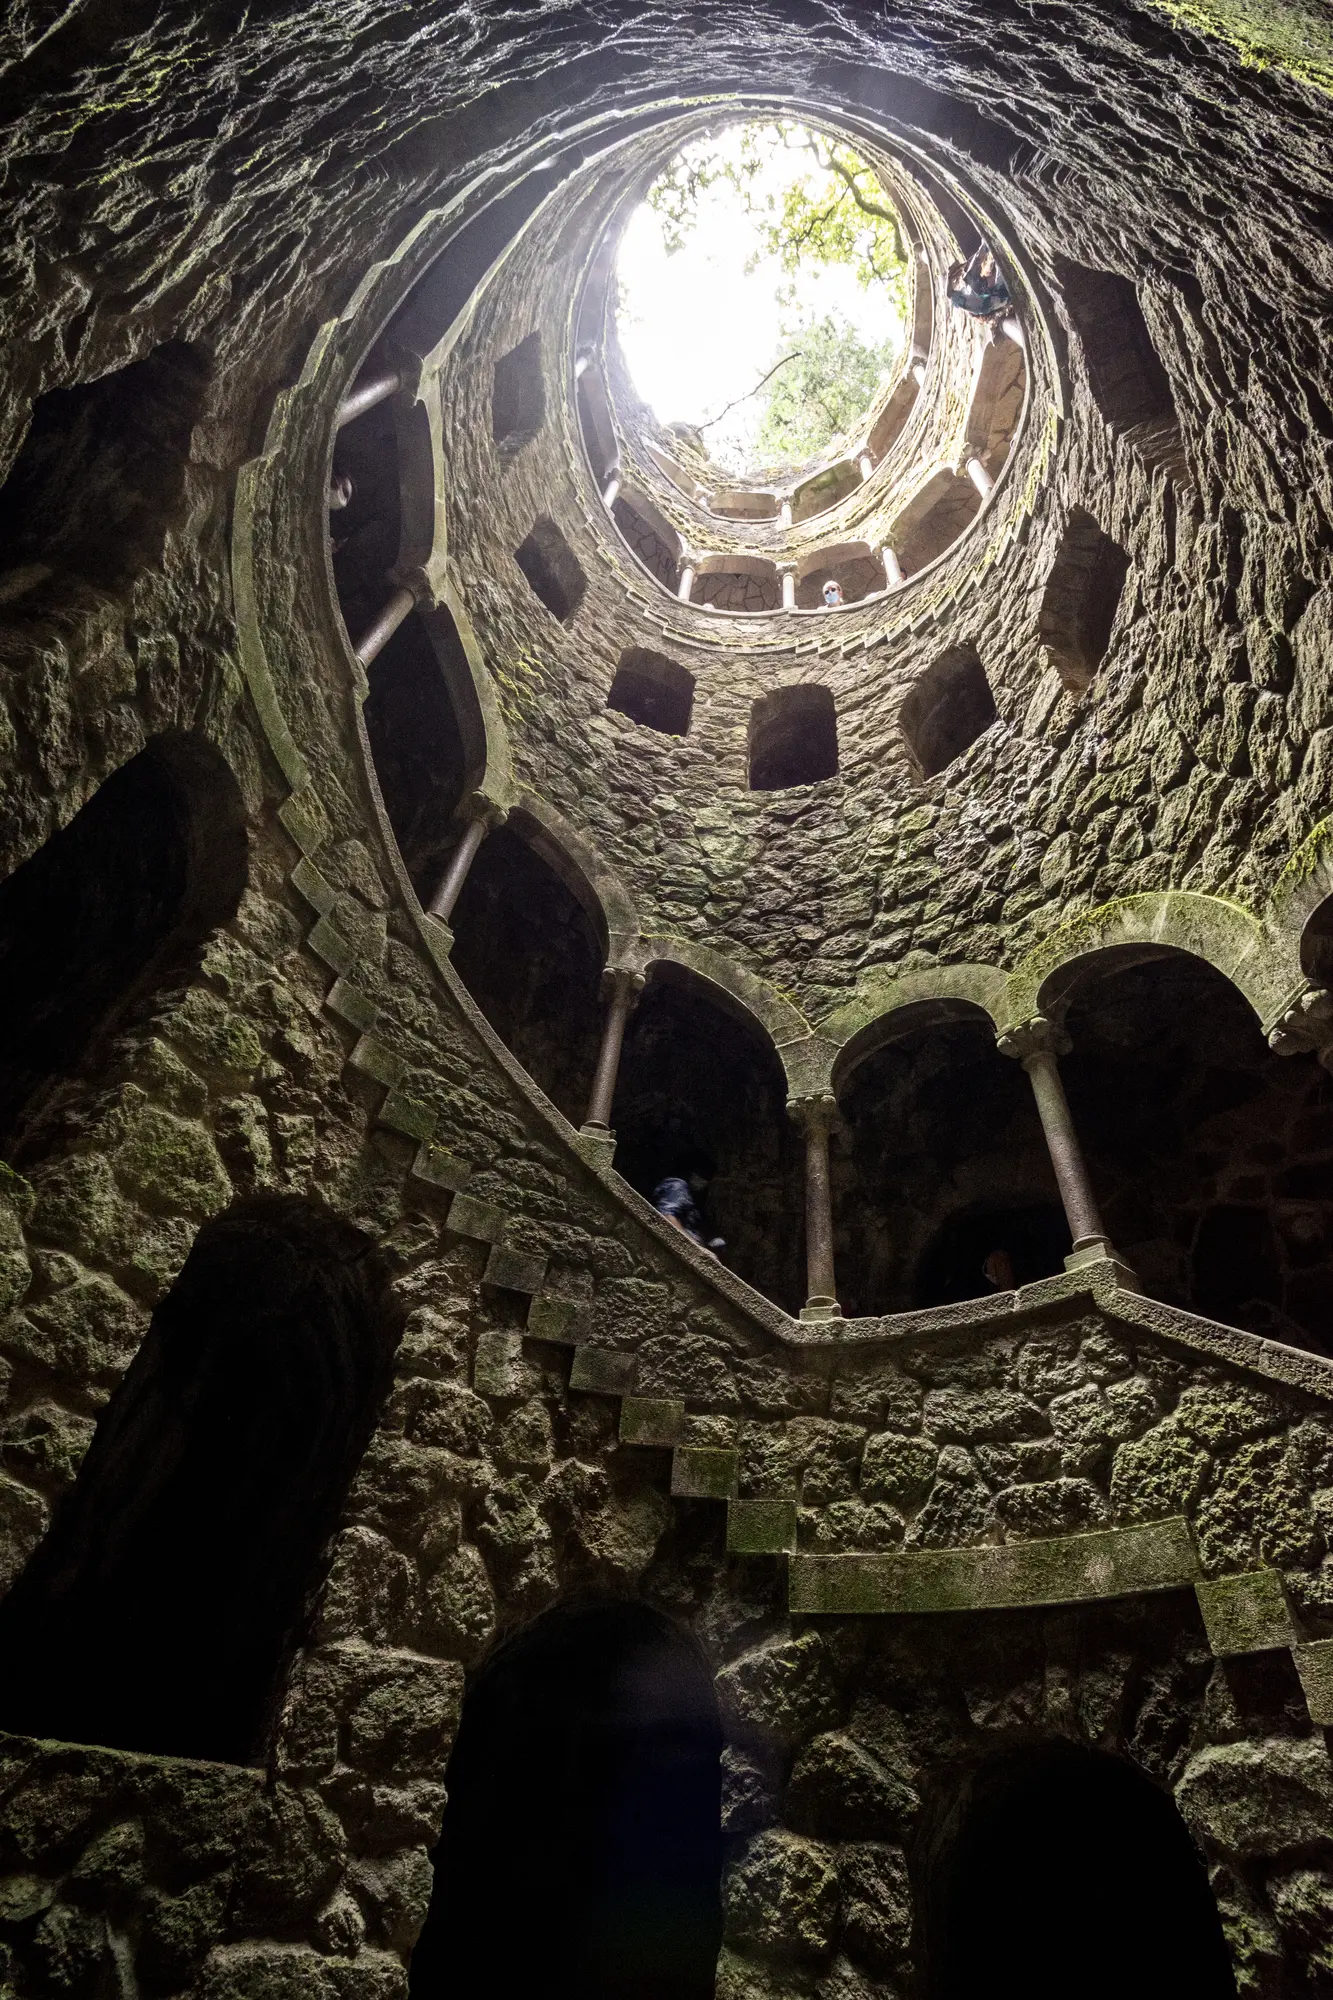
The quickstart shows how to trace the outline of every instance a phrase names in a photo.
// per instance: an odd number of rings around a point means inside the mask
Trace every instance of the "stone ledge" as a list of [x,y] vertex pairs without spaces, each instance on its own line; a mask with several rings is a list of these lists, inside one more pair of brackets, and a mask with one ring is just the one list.
[[675,1497],[688,1497],[730,1501],[734,1499],[739,1474],[739,1454],[733,1449],[705,1446],[677,1447],[673,1455],[670,1493]]
[[637,1357],[604,1348],[583,1346],[576,1348],[569,1384],[571,1390],[613,1396],[622,1396],[632,1392]]
[[1290,1647],[1297,1637],[1281,1574],[1270,1568],[1242,1574],[1197,1581],[1195,1589],[1213,1655],[1221,1658]]
[[535,1295],[539,1292],[547,1272],[547,1258],[505,1246],[502,1242],[493,1242],[481,1282],[492,1287]]
[[683,1400],[628,1396],[622,1403],[618,1440],[623,1444],[656,1447],[674,1447],[683,1435],[685,1420],[685,1405]]
[[455,1193],[445,1224],[447,1232],[494,1244],[499,1241],[508,1218],[504,1211],[493,1204],[479,1200],[464,1193]]
[[560,1345],[575,1345],[575,1329],[581,1308],[579,1302],[553,1294],[539,1292],[531,1301],[527,1317],[527,1333],[530,1338]]
[[751,1554],[780,1554],[792,1551],[795,1547],[797,1526],[797,1506],[794,1500],[770,1499],[731,1499],[728,1505],[727,1548],[729,1552]]
[[909,1613],[1014,1608],[1107,1599],[1186,1587],[1198,1579],[1199,1561],[1187,1521],[1179,1516],[1150,1524],[1000,1546],[858,1555],[797,1555],[791,1562],[789,1605],[793,1612],[818,1614]]

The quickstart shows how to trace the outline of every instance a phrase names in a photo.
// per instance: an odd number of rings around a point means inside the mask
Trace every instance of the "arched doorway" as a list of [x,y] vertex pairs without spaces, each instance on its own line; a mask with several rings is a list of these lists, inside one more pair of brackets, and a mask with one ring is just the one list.
[[694,1645],[653,1609],[630,1601],[557,1607],[500,1649],[482,1669],[468,1695],[446,1779],[448,1795],[429,1914],[410,1966],[411,2000],[485,1994],[499,2000],[711,2000],[721,1933],[720,1729],[711,1678]]
[[986,1296],[998,1288],[983,1267],[993,1251],[1009,1257],[1014,1284],[1060,1272],[1071,1245],[1029,1081],[1019,1064],[999,1053],[990,1016],[970,1003],[943,1002],[905,1008],[881,1025],[888,1038],[860,1055],[854,1046],[836,1079],[845,1135],[831,1160],[840,1298],[848,1315],[889,1313]]
[[1200,1856],[1171,1797],[1125,1760],[1065,1744],[1052,1744],[1001,1758],[971,1776],[931,1862],[925,1897],[930,2000],[976,2000],[982,1995],[1049,2000],[1234,2000],[1236,1990],[1219,1918]]
[[1333,1080],[1309,1054],[1281,1057],[1268,1048],[1254,1010],[1236,987],[1211,965],[1186,951],[1127,947],[1099,953],[1070,970],[1065,1024],[1072,1045],[1060,1068],[1108,1233],[1150,1294],[1234,1326],[1327,1353],[1333,1324]]
[[794,1312],[805,1296],[801,1249],[803,1194],[799,1137],[786,1112],[786,1081],[776,1050],[744,1015],[713,996],[716,991],[670,963],[658,963],[628,1027],[613,1106],[617,1171],[647,1199],[663,1177],[700,1175],[708,1186],[701,1206],[708,1232],[724,1239],[723,1262],[770,1299]]
[[0,885],[0,1153],[21,1167],[40,1155],[62,1105],[93,1071],[112,1040],[186,982],[210,933],[234,916],[247,880],[247,841],[243,803],[235,778],[221,753],[203,737],[176,731],[157,738],[104,782],[78,814]]
[[103,1414],[72,1491],[0,1610],[0,1726],[27,1733],[153,1753],[245,1762],[261,1756],[287,1666],[318,1582],[320,1561],[386,1389],[399,1324],[374,1247],[359,1231],[299,1198],[266,1195],[239,1205],[203,1229],[126,1376]]

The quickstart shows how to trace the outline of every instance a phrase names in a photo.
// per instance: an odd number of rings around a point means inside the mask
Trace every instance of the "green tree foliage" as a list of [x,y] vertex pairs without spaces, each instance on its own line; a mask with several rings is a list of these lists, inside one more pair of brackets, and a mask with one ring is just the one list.
[[759,391],[763,413],[757,440],[757,451],[766,464],[799,463],[822,449],[831,438],[853,427],[874,399],[883,374],[890,368],[897,348],[893,341],[868,346],[848,322],[830,314],[797,331],[787,342],[791,358]]
[[[669,253],[681,249],[697,223],[702,199],[722,182],[734,188],[753,231],[746,269],[769,257],[792,279],[809,266],[849,267],[862,287],[882,292],[893,325],[906,325],[910,302],[910,262],[899,218],[874,168],[851,147],[791,120],[742,127],[740,135],[702,141],[673,160],[648,193]],[[780,354],[791,358],[754,391],[762,414],[757,448],[766,464],[797,464],[822,450],[834,437],[854,426],[873,400],[882,376],[896,358],[897,340],[869,345],[844,318],[826,312],[802,327],[786,327]],[[795,299],[779,292],[780,303],[793,306]],[[789,161],[789,172],[774,169]]]

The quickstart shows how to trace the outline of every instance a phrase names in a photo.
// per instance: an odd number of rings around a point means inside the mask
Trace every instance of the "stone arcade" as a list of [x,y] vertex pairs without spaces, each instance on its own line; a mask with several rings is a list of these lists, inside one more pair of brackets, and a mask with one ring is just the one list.
[[[1333,36],[1324,0],[1044,0],[453,9],[387,0],[231,10],[25,1],[0,30],[6,121],[0,716],[0,1052],[0,1992],[17,2000],[366,2000],[544,1993],[596,2000],[943,2000],[982,1993],[1312,1997],[1333,1990],[1333,120]],[[728,119],[782,114],[845,137],[874,165],[912,247],[911,337],[858,434],[783,482],[725,478],[635,397],[614,333],[616,232],[658,168]],[[1015,299],[994,341],[945,303],[945,271],[985,239]],[[704,1172],[720,1263],[650,1207],[662,1171]]]

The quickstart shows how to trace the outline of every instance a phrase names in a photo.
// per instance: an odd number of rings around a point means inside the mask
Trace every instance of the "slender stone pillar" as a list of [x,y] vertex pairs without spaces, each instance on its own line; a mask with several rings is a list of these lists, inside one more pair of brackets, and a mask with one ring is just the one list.
[[427,906],[429,913],[444,922],[448,922],[481,845],[488,832],[503,821],[505,814],[489,801],[482,798],[474,798],[466,803],[466,823],[458,845],[451,856],[439,885]]
[[396,393],[402,385],[404,373],[400,370],[391,370],[357,383],[338,408],[334,427],[339,429]]
[[867,449],[858,455],[857,461],[863,483],[868,481],[874,469],[874,460]]
[[610,1118],[626,1026],[629,1018],[645,986],[644,974],[630,969],[608,967],[603,975],[603,989],[609,1004],[604,1018],[598,1060],[582,1131],[585,1136],[606,1139],[612,1138]]
[[609,511],[613,506],[615,501],[619,494],[621,485],[620,469],[614,466],[609,474],[607,483],[602,493],[603,504]]
[[984,501],[993,490],[995,481],[978,456],[972,455],[966,461],[965,470]]
[[350,504],[354,494],[354,484],[350,476],[345,473],[332,478],[327,495],[327,505],[330,512],[340,510]]
[[375,659],[412,611],[417,601],[418,591],[405,585],[398,585],[393,591],[377,618],[362,636],[354,642],[353,649],[357,660],[363,666],[367,666]]
[[904,575],[897,551],[889,544],[885,544],[881,551],[885,574],[887,588],[892,589],[902,584]]
[[793,504],[790,498],[786,498],[781,502],[780,513],[780,525],[785,528],[790,528],[793,523]]
[[787,610],[796,609],[796,565],[792,563],[779,563],[777,567],[781,579],[782,597],[782,609]]
[[681,565],[677,588],[677,595],[680,601],[689,603],[696,574],[697,557],[687,550],[681,553]]
[[576,382],[585,374],[592,363],[592,354],[585,351],[576,355],[574,371]]
[[926,365],[924,359],[916,359],[912,363],[909,371],[919,388],[923,386],[926,378]]
[[1061,1027],[1040,1015],[998,1037],[1000,1052],[1019,1061],[1030,1080],[1072,1240],[1072,1252],[1065,1265],[1071,1269],[1092,1261],[1113,1260],[1131,1280],[1133,1275],[1114,1250],[1100,1216],[1059,1073],[1057,1056],[1067,1052],[1071,1044]]
[[803,1320],[827,1320],[841,1317],[841,1306],[837,1300],[833,1248],[833,1229],[829,1161],[829,1135],[837,1120],[837,1104],[831,1093],[791,1100],[789,1114],[805,1134],[805,1211],[808,1296],[800,1315]]

